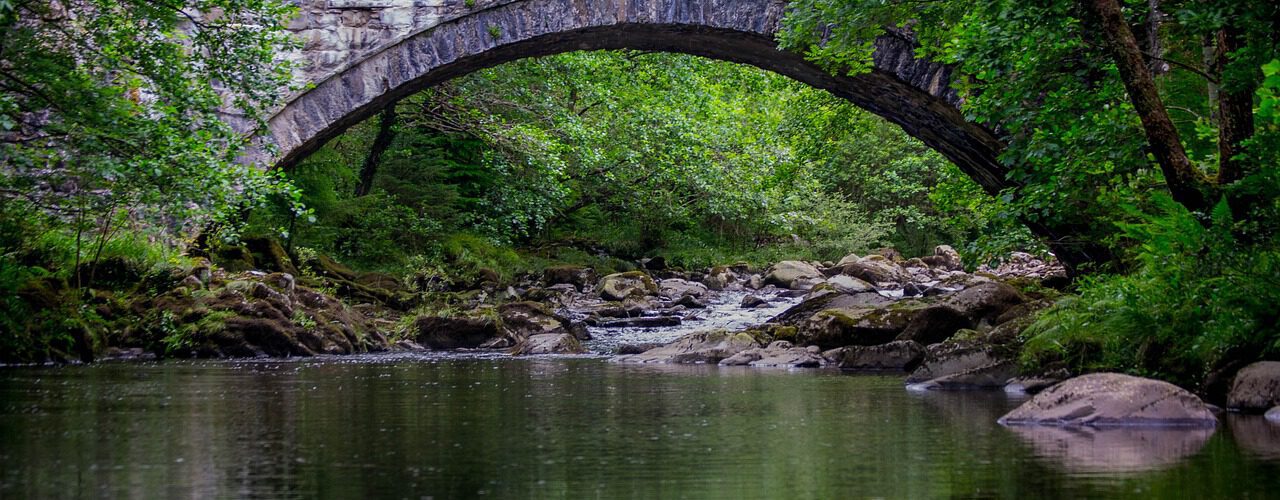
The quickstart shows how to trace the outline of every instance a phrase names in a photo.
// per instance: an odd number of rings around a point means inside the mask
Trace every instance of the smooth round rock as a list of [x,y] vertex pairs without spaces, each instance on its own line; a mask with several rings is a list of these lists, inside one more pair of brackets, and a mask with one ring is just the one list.
[[1280,406],[1272,408],[1265,413],[1265,417],[1268,421],[1273,423],[1280,424]]
[[1170,427],[1211,427],[1216,425],[1217,419],[1204,402],[1190,392],[1166,382],[1114,373],[1097,373],[1069,379],[1040,393],[999,420],[1002,425],[1090,426],[1097,427],[1161,426]]
[[1263,361],[1253,363],[1240,370],[1233,381],[1227,403],[1228,408],[1255,411],[1262,411],[1280,405],[1280,362],[1274,361]]

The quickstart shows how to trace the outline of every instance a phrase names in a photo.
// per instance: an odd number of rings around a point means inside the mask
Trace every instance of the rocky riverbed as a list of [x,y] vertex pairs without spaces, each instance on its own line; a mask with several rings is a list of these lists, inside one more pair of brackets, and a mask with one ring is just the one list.
[[[323,257],[308,263],[294,263],[282,252],[262,252],[264,265],[237,272],[214,266],[198,266],[165,293],[128,303],[101,297],[97,306],[102,317],[140,317],[112,339],[105,358],[305,356],[398,350],[432,350],[512,356],[572,355],[605,357],[619,364],[713,364],[778,369],[836,369],[852,372],[900,373],[910,390],[996,389],[1033,395],[1077,375],[1049,365],[1028,373],[1018,362],[1025,328],[1056,296],[1055,288],[1068,282],[1060,265],[1017,253],[999,267],[966,272],[956,251],[941,245],[930,255],[906,260],[889,249],[868,255],[848,255],[836,262],[781,261],[761,270],[741,263],[694,271],[667,268],[658,258],[639,262],[639,270],[598,276],[592,268],[560,265],[501,288],[492,283],[448,293],[446,302],[425,305],[397,279],[374,273],[357,273]],[[1226,406],[1259,413],[1280,404],[1280,371],[1265,363],[1242,370]],[[1129,414],[1142,421],[1181,421],[1206,415],[1196,396],[1169,398],[1169,389],[1115,380],[1083,386],[1116,388],[1113,392],[1187,403],[1165,412]],[[1103,421],[1125,421],[1124,408],[1084,398],[1079,406],[1097,411]],[[1010,418],[1011,423],[1055,421],[1049,404]],[[310,269],[308,277],[295,275],[299,268]]]

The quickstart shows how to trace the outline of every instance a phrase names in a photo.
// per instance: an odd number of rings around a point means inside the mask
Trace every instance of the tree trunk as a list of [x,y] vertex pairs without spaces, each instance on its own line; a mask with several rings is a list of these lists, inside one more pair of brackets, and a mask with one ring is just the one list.
[[[1256,87],[1252,79],[1242,82],[1227,82],[1225,78],[1221,78],[1223,86],[1218,93],[1219,129],[1219,162],[1218,185],[1225,185],[1242,179],[1247,173],[1246,162],[1235,158],[1242,150],[1243,142],[1254,135],[1253,100]],[[1243,33],[1229,25],[1218,32],[1215,56],[1219,74],[1225,76],[1231,52],[1244,47]]]
[[393,141],[395,133],[394,128],[397,118],[394,104],[386,107],[380,115],[379,129],[374,141],[363,163],[360,173],[360,180],[355,192],[356,197],[366,196],[372,189],[375,176],[383,154]]
[[1118,0],[1087,0],[1087,4],[1098,17],[1108,46],[1131,101],[1140,117],[1149,146],[1163,173],[1173,198],[1191,210],[1202,210],[1209,207],[1213,198],[1208,192],[1212,187],[1207,179],[1190,160],[1181,142],[1179,134],[1168,114],[1159,95],[1157,88],[1132,31],[1126,23]]

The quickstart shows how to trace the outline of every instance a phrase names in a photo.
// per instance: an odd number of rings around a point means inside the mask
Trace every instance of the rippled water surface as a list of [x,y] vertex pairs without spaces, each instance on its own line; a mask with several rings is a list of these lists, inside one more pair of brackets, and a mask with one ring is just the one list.
[[169,498],[258,497],[437,497],[705,498],[988,497],[1023,498],[1096,496],[1198,498],[1262,498],[1280,492],[1280,428],[1257,417],[1227,419],[1215,432],[1139,431],[1098,432],[1002,428],[994,420],[1020,402],[997,392],[913,393],[904,390],[899,377],[855,376],[824,370],[790,371],[742,368],[621,366],[596,358],[456,358],[402,355],[297,361],[178,363],[0,369],[0,498],[110,497]]

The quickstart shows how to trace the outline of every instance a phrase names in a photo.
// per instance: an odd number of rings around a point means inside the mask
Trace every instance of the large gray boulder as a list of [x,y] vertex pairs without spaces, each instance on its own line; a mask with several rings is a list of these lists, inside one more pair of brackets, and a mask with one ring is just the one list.
[[822,366],[824,360],[816,348],[807,348],[795,347],[792,343],[785,341],[776,341],[764,348],[751,348],[738,353],[718,363],[723,366],[783,367],[788,368],[812,368]]
[[621,301],[631,298],[639,298],[658,295],[660,291],[659,287],[650,276],[640,271],[630,271],[632,272],[619,273],[608,275],[601,279],[596,288],[601,298],[612,301]]
[[815,267],[805,262],[799,261],[781,261],[770,267],[764,275],[764,284],[772,284],[780,288],[793,289],[799,285],[807,285],[811,287],[815,280],[820,280],[825,276]]
[[999,420],[1001,425],[1028,425],[1118,427],[1150,426],[1171,427],[1211,427],[1217,425],[1217,419],[1205,403],[1193,394],[1167,382],[1115,373],[1096,373],[1069,379],[1040,393]]
[[1269,421],[1275,423],[1280,424],[1280,406],[1272,408],[1265,413],[1265,418]]
[[623,363],[715,364],[744,350],[759,347],[759,343],[747,333],[734,333],[723,330],[707,330],[688,334],[667,345],[646,351],[640,354],[617,356],[611,361]]
[[842,370],[855,371],[900,371],[912,369],[924,358],[925,348],[917,342],[909,341],[896,341],[884,344],[871,346],[852,346],[841,348],[827,354],[828,358],[834,361]]
[[1231,389],[1228,394],[1227,407],[1234,409],[1260,412],[1276,406],[1280,405],[1280,362],[1272,361],[1261,361],[1249,365],[1239,371],[1234,380]]

